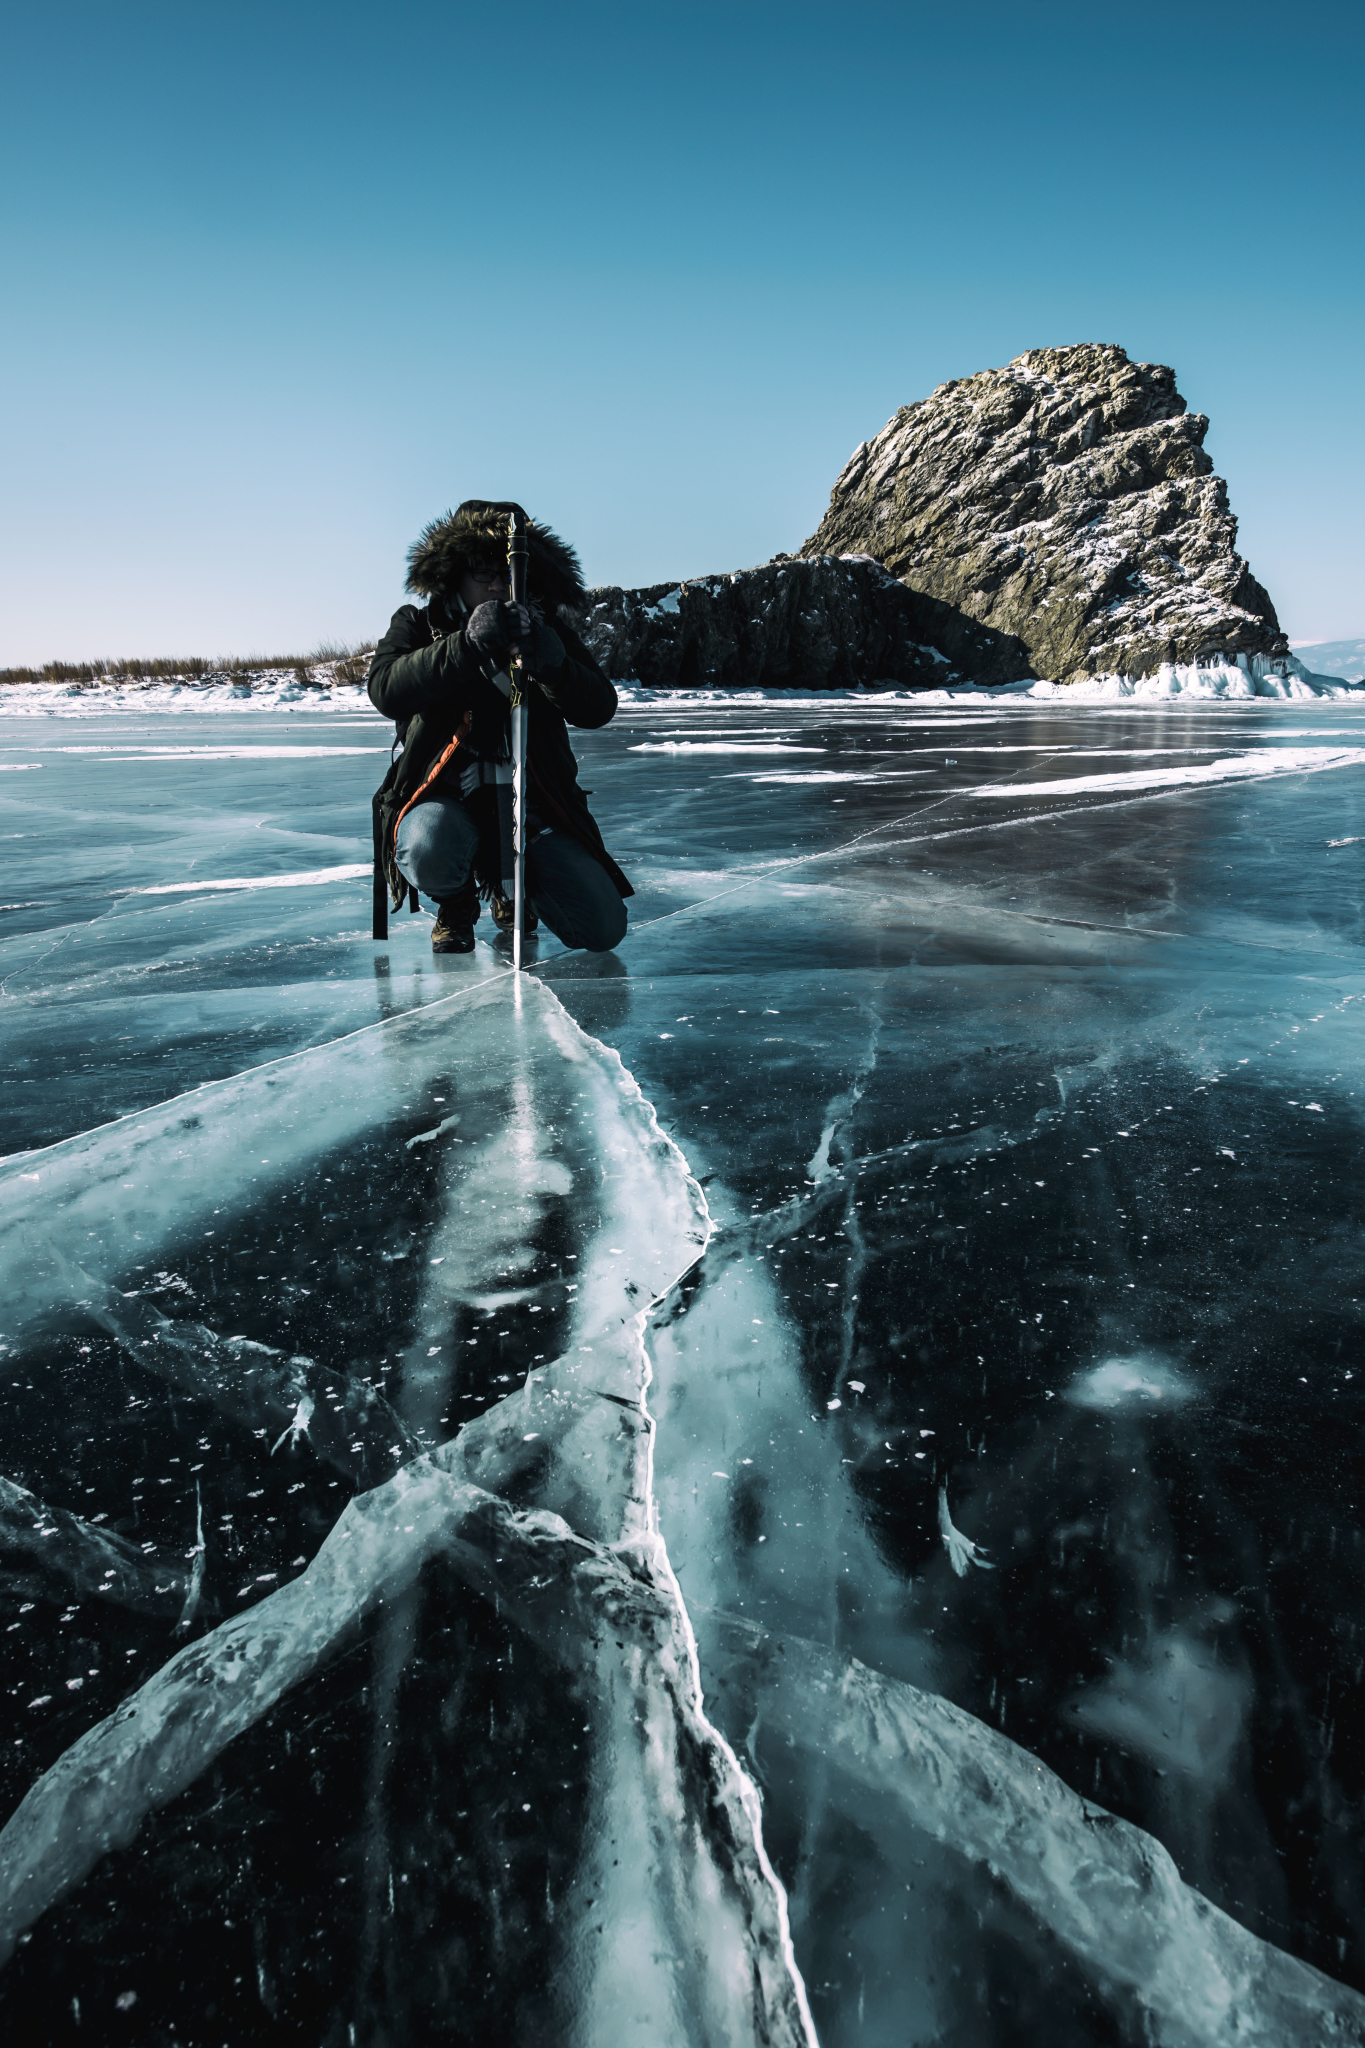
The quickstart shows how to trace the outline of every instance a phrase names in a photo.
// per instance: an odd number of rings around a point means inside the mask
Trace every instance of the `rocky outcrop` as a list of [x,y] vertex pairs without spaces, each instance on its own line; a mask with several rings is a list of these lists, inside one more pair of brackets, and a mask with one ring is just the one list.
[[857,553],[875,556],[928,608],[917,613],[926,639],[975,682],[1011,682],[1029,674],[1058,681],[1109,673],[1153,675],[1162,663],[1259,656],[1277,661],[1289,655],[1271,600],[1235,549],[1236,521],[1203,444],[1209,420],[1188,411],[1169,367],[1132,363],[1117,345],[1029,350],[1006,366],[942,385],[927,398],[902,408],[877,436],[857,449],[834,486],[828,513],[800,554],[808,558]]
[[[588,592],[584,638],[612,681],[637,681],[654,688],[775,688],[843,689],[875,684],[939,686],[965,677],[933,642],[934,601],[920,598],[865,555],[835,560],[779,557],[759,568],[634,590],[600,588]],[[965,635],[964,653],[981,661],[988,656],[989,629],[975,628],[979,646]]]
[[876,438],[857,449],[836,483],[825,519],[797,557],[779,556],[763,567],[636,590],[589,591],[585,638],[610,677],[658,688],[926,686],[1154,675],[1166,664],[1237,663],[1256,672],[1293,666],[1271,600],[1235,548],[1237,524],[1203,444],[1209,421],[1188,411],[1169,367],[1132,363],[1117,345],[1031,350],[1004,367],[942,385],[929,397],[901,409]]

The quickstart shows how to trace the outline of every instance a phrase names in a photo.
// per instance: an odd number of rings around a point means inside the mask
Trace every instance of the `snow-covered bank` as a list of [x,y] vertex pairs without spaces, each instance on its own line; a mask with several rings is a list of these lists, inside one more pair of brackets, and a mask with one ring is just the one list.
[[[1153,676],[1105,675],[1067,684],[1031,679],[997,686],[971,685],[937,689],[895,687],[842,690],[761,689],[657,690],[632,682],[617,685],[622,704],[670,706],[828,701],[832,706],[870,700],[936,705],[1054,702],[1063,706],[1277,702],[1365,698],[1365,683],[1316,674],[1295,659],[1271,664],[1256,656],[1210,665],[1166,664]],[[0,691],[0,714],[77,718],[123,711],[147,713],[280,711],[331,714],[370,711],[365,685],[339,681],[319,665],[315,684],[303,684],[292,669],[254,672],[249,676],[126,680],[116,682],[11,684]]]
[[225,671],[204,677],[124,678],[114,681],[12,683],[0,688],[0,715],[79,717],[125,710],[147,713],[276,710],[331,712],[369,707],[364,685],[337,679],[333,664],[316,664],[313,684],[303,683],[292,667],[239,673]]
[[617,685],[623,703],[740,704],[748,702],[825,701],[835,704],[872,700],[930,705],[1018,704],[1028,706],[1047,701],[1063,706],[1168,704],[1173,701],[1188,704],[1365,700],[1365,685],[1314,673],[1292,658],[1271,664],[1253,656],[1244,662],[1208,664],[1165,664],[1152,676],[1106,675],[1066,684],[1028,678],[1004,685],[963,685],[938,689],[874,688],[838,692],[773,689],[746,691],[710,690],[660,692],[635,685]]

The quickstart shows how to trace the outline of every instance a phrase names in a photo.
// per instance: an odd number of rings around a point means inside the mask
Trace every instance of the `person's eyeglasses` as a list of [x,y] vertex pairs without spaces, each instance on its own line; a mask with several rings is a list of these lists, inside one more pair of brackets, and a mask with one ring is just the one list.
[[502,582],[510,582],[510,572],[508,566],[504,564],[473,566],[469,572],[473,580],[487,586]]

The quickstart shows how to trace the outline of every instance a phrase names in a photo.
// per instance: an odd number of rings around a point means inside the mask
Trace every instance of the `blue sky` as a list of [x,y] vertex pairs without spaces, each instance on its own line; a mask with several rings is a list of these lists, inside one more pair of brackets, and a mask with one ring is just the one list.
[[378,6],[54,1],[6,11],[0,33],[0,254],[7,306],[0,332],[0,664],[97,654],[283,651],[376,636],[401,598],[404,550],[425,520],[465,495],[516,496],[578,545],[590,580],[635,583],[747,565],[796,546],[815,528],[846,455],[902,403],[1029,347],[1102,339],[1175,367],[1241,521],[1241,544],[1295,639],[1365,633],[1361,9],[1331,6],[842,5]]

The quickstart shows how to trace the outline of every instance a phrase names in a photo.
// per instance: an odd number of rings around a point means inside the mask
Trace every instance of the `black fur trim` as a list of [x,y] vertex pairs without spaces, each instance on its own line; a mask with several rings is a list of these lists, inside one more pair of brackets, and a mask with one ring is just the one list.
[[[407,589],[428,597],[453,596],[463,575],[473,564],[506,555],[509,513],[523,509],[509,501],[468,500],[427,527],[408,553]],[[562,605],[580,608],[586,593],[577,553],[546,527],[528,518],[528,595],[552,612]]]

